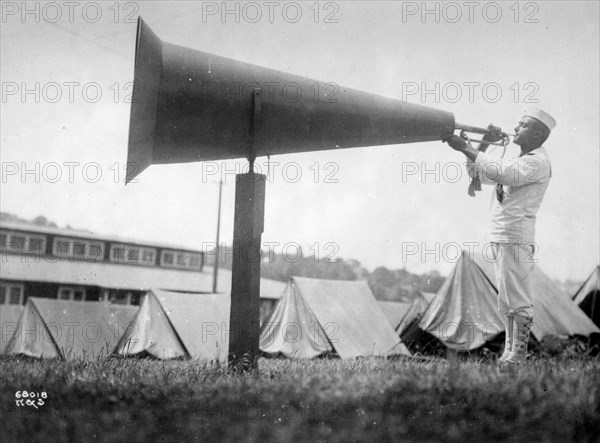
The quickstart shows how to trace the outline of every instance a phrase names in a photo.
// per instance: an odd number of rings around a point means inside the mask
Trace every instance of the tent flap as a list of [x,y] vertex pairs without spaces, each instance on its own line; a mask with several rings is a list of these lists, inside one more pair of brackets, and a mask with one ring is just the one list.
[[123,355],[139,354],[144,351],[158,358],[167,359],[188,356],[213,361],[226,362],[228,357],[229,333],[230,297],[224,294],[182,293],[154,289],[148,292],[137,316],[133,333],[119,344],[118,352]]
[[274,312],[263,327],[261,335],[261,351],[272,353],[280,352],[289,357],[304,358],[311,358],[333,348],[341,358],[352,358],[362,356],[382,356],[394,354],[411,355],[400,341],[374,297],[365,281],[348,281],[324,280],[300,277],[292,277]]
[[17,328],[19,320],[24,308],[23,305],[0,305],[0,356],[4,353],[8,344]]
[[408,311],[410,310],[412,303],[405,302],[383,301],[378,301],[378,303],[392,327],[395,329],[400,325]]
[[299,293],[298,289],[294,282],[290,281],[284,294],[270,318],[266,320],[261,330],[260,343],[260,348],[264,353],[275,354],[280,353],[289,358],[313,358],[327,352],[333,351],[333,347],[318,321]]
[[600,326],[600,265],[597,266],[574,296],[573,299],[578,306],[588,315],[597,326]]
[[137,307],[116,305],[101,302],[69,301],[31,297],[27,303],[7,352],[13,354],[23,354],[36,357],[61,357],[65,359],[82,358],[96,360],[111,354],[137,311]]
[[[504,318],[508,308],[504,300],[498,300],[497,291],[494,285],[494,271],[491,263],[479,259],[477,263],[464,251],[455,267],[440,289],[420,322],[420,328],[437,337],[451,349],[460,350],[471,350],[477,348],[505,329]],[[577,335],[588,336],[592,333],[600,331],[566,294],[562,292],[537,265],[531,273],[534,291],[533,297],[534,311],[532,333],[537,340],[541,341],[548,336],[570,336]]]
[[129,331],[123,335],[116,352],[121,355],[137,355],[145,352],[157,358],[168,359],[189,356],[180,340],[175,333],[171,324],[157,299],[153,294],[149,293],[144,298],[142,305],[135,318]]
[[[438,338],[449,348],[457,350],[471,350],[479,347],[504,330],[503,318],[498,310],[496,290],[485,276],[482,270],[463,252],[463,254],[429,306],[420,323],[420,328]],[[506,308],[501,307],[502,312],[507,312]]]

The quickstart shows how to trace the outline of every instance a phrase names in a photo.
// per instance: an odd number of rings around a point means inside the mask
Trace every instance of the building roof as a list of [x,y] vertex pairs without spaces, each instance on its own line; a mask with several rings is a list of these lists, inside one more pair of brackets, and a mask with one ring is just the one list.
[[123,243],[132,244],[187,251],[200,252],[200,249],[196,249],[184,246],[166,243],[140,239],[126,238],[114,235],[103,235],[86,230],[61,228],[48,226],[42,226],[28,223],[11,221],[2,221],[0,224],[0,229],[15,230],[44,234],[67,237],[101,241],[109,241]]
[[[87,285],[113,289],[146,290],[157,288],[174,291],[197,292],[212,293],[213,277],[213,268],[206,266],[202,272],[169,269],[138,265],[130,265],[102,262],[80,261],[50,257],[41,257],[16,254],[0,254],[0,278],[4,280],[29,281],[36,281],[70,285]],[[263,278],[261,282],[261,298],[278,299],[285,288],[285,283]],[[226,269],[218,269],[217,293],[229,293],[231,289],[231,271]]]

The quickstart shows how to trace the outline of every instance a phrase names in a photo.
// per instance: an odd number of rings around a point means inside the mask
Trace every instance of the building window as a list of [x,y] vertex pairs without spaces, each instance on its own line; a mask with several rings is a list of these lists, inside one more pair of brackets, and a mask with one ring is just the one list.
[[12,234],[10,237],[9,245],[14,249],[12,250],[20,251],[24,251],[25,249],[26,237],[22,235]]
[[119,263],[128,263],[148,265],[154,265],[156,253],[155,249],[142,247],[135,245],[128,245],[118,244],[111,247],[111,261]]
[[103,247],[101,244],[95,243],[91,243],[93,244],[90,244],[88,250],[89,257],[95,260],[101,260],[103,257]]
[[183,269],[188,269],[201,270],[202,255],[198,253],[187,252],[167,251],[163,251],[161,258],[161,264],[166,267],[169,267]]
[[55,242],[55,246],[54,255],[61,257],[68,257],[70,254],[70,241],[58,240],[56,241]]
[[85,258],[86,252],[86,244],[82,242],[74,242],[73,241],[72,246],[73,257],[78,258]]
[[45,239],[42,237],[30,237],[29,240],[27,249],[29,253],[30,252],[41,254],[45,252]]
[[139,262],[139,249],[136,247],[129,246],[127,249],[126,257],[128,262]]
[[187,257],[183,254],[177,254],[177,265],[182,267],[186,267],[187,265]]
[[56,256],[65,258],[86,259],[96,261],[102,260],[104,253],[104,245],[102,242],[81,240],[64,238],[57,238],[54,242],[53,254]]
[[195,268],[200,266],[200,255],[198,254],[193,254],[191,255],[190,256],[190,260],[189,262],[190,266]]
[[32,234],[18,233],[3,231],[0,235],[0,246],[3,252],[6,251],[23,252],[39,254],[44,254],[45,250],[46,240],[45,236]]
[[86,300],[86,292],[84,288],[72,287],[60,287],[58,291],[58,296],[56,297],[60,300],[82,301]]
[[155,260],[156,252],[154,249],[145,248],[141,248],[140,253],[140,254],[142,258],[142,263],[144,264],[153,265],[155,264]]
[[112,250],[112,261],[119,262],[121,263],[125,261],[125,247],[115,246],[114,246]]
[[0,305],[6,305],[11,304],[18,305],[23,303],[24,295],[24,286],[21,284],[4,283],[0,283]]
[[140,305],[143,300],[145,292],[143,291],[133,290],[113,289],[111,290],[106,290],[106,292],[101,298],[102,301],[109,301],[114,304],[125,305]]
[[164,252],[163,255],[162,260],[162,264],[167,266],[172,265],[173,265],[174,261],[174,256],[172,253]]
[[115,304],[129,305],[133,303],[132,302],[133,295],[131,291],[115,290],[111,295],[111,302]]
[[142,258],[142,262],[150,264],[154,264],[154,259],[155,253],[153,250],[147,249],[143,249],[141,252]]

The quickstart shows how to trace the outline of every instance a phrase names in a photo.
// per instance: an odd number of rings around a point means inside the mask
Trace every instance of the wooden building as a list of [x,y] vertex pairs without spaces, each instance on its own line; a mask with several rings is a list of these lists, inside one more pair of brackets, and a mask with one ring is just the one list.
[[[63,229],[18,222],[1,222],[0,227],[0,305],[23,305],[29,297],[42,297],[66,300],[109,301],[113,303],[139,305],[146,291],[154,288],[182,292],[212,292],[213,282],[213,268],[205,265],[205,257],[202,251],[184,247],[150,242],[135,242],[127,239],[99,235],[81,230]],[[261,320],[269,313],[285,288],[286,283],[261,279]],[[229,296],[231,288],[231,271],[219,268],[217,292]]]

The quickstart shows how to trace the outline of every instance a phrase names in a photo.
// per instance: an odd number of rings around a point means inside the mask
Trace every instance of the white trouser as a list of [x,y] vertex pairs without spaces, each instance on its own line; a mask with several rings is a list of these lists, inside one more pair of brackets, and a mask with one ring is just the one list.
[[534,246],[530,244],[506,243],[491,243],[495,267],[496,280],[498,291],[498,306],[500,311],[501,300],[505,301],[508,306],[508,312],[512,314],[517,314],[533,318],[533,288],[534,250]]

